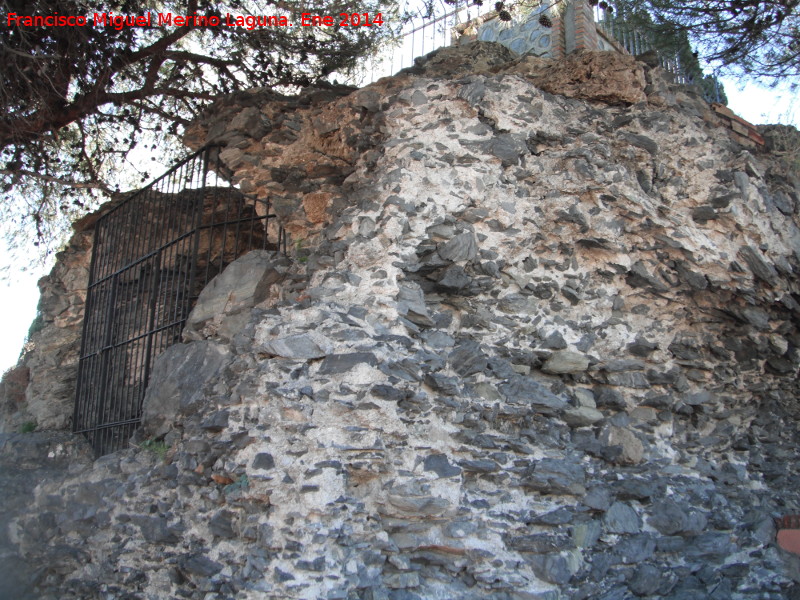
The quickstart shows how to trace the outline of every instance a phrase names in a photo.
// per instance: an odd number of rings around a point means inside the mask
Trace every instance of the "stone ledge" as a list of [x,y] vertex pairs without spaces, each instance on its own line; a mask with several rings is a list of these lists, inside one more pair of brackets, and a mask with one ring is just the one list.
[[765,141],[763,137],[756,131],[756,126],[743,119],[737,115],[726,106],[718,103],[711,103],[711,108],[721,119],[723,125],[732,130],[734,139],[745,146],[756,147],[764,147]]

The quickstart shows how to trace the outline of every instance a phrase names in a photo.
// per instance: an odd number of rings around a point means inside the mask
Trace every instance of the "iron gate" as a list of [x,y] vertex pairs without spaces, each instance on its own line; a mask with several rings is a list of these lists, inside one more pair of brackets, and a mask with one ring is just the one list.
[[[247,251],[257,248],[277,250],[285,241],[282,228],[271,222],[270,203],[242,193],[219,177],[222,172],[218,147],[207,147],[188,157],[152,183],[122,201],[99,218],[95,226],[94,241],[84,319],[73,420],[73,431],[86,436],[98,456],[123,448],[140,422],[144,395],[153,359],[165,349],[179,340],[186,319],[203,287],[228,264]],[[271,225],[275,243],[268,242]]]

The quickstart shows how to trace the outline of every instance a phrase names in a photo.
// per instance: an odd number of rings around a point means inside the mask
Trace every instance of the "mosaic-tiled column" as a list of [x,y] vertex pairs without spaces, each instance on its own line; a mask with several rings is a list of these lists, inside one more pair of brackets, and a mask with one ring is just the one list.
[[[514,23],[502,21],[496,16],[477,26],[477,39],[481,41],[497,42],[502,44],[519,54],[551,58],[562,58],[568,54],[582,50],[601,50],[620,51],[613,42],[606,40],[598,31],[592,6],[585,0],[567,0],[561,11],[552,6],[543,4],[531,11],[524,20]],[[551,23],[551,27],[545,27],[540,20],[545,15]]]
[[[527,54],[542,57],[555,57],[562,54],[561,45],[561,31],[560,26],[561,20],[545,6],[540,6],[529,13],[525,19],[512,25],[497,18],[487,21],[479,27],[477,37],[478,41],[498,42],[521,55]],[[552,27],[545,27],[540,22],[540,18],[546,14],[552,23]]]

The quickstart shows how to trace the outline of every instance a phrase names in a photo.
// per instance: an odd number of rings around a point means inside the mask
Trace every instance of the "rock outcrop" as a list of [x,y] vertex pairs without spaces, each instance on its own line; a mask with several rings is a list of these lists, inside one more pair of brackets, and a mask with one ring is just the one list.
[[[800,283],[800,185],[770,154],[756,155],[734,142],[702,101],[643,65],[600,54],[557,65],[500,60],[506,51],[478,45],[448,52],[453,63],[464,65],[463,52],[481,54],[485,69],[450,72],[442,55],[409,71],[359,90],[314,90],[292,99],[258,91],[230,98],[192,131],[192,143],[228,141],[223,157],[242,188],[270,196],[292,239],[289,257],[246,255],[220,275],[197,307],[183,338],[157,360],[147,395],[146,418],[132,448],[77,467],[56,481],[43,481],[9,523],[21,557],[42,567],[30,584],[42,598],[508,599],[521,600],[656,598],[783,599],[800,595],[799,559],[776,544],[774,518],[800,511],[800,383]],[[560,81],[601,80],[596,92],[559,95],[543,90],[543,73],[560,73]],[[639,90],[610,98],[609,90]]]
[[88,217],[74,224],[75,232],[64,250],[56,255],[56,264],[48,275],[39,280],[40,297],[36,318],[29,331],[28,345],[18,365],[4,376],[0,389],[0,433],[18,432],[27,422],[41,429],[64,430],[70,427],[77,374],[82,326],[90,266],[94,218]]

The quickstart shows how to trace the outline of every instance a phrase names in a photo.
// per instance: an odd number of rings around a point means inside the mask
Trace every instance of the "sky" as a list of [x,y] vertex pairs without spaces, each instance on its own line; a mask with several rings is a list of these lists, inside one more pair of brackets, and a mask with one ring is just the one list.
[[42,273],[40,268],[35,272],[24,274],[13,274],[13,281],[0,283],[0,306],[5,319],[3,336],[0,340],[0,373],[15,364],[25,341],[29,327],[35,317],[39,296],[37,282]]
[[[0,281],[0,308],[5,318],[3,334],[0,338],[0,374],[16,363],[26,338],[29,327],[36,315],[36,309],[39,297],[37,285],[38,279],[49,271],[52,265],[36,268],[24,273],[12,265],[12,274],[8,281]],[[800,129],[800,94],[786,89],[771,89],[752,84],[743,86],[734,80],[722,78],[729,101],[728,105],[737,115],[754,124],[781,123],[794,125]],[[3,251],[0,257],[0,269],[8,264],[8,253]],[[33,247],[30,252],[36,253]]]
[[722,78],[728,100],[728,106],[739,116],[753,124],[773,124],[777,123],[790,124],[800,129],[800,89],[793,92],[786,86],[771,89],[771,88],[750,84],[744,87],[732,78]]

